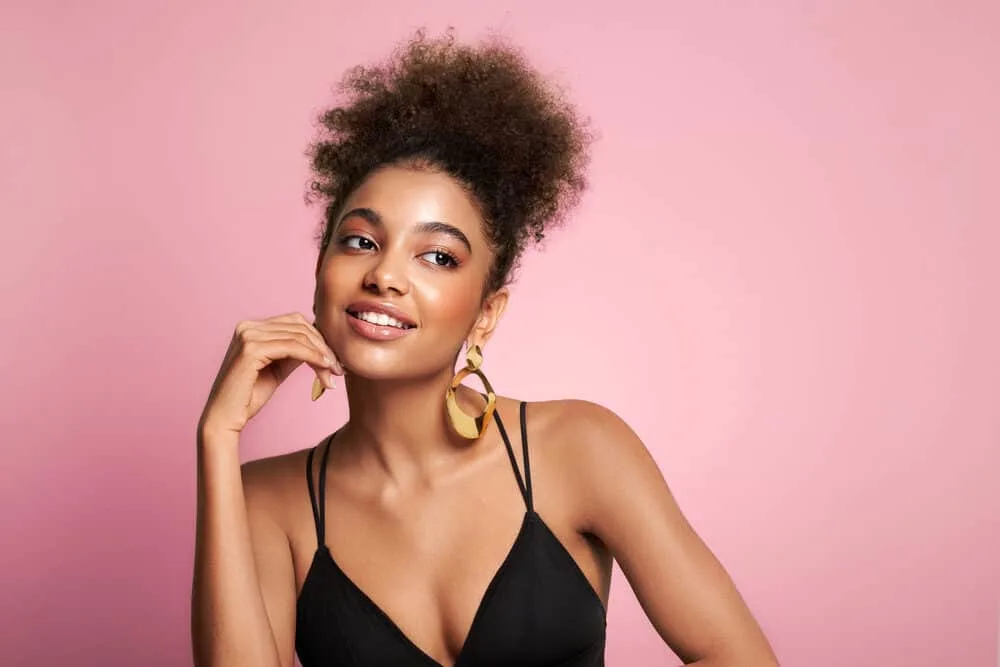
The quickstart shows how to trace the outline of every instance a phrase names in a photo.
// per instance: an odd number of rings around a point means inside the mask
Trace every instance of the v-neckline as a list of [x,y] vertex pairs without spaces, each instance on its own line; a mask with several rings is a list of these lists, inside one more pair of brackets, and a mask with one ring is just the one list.
[[[480,599],[462,645],[451,667],[460,667],[480,621],[493,596],[493,592],[505,571],[515,551],[526,533],[529,521],[536,514],[531,510],[525,510],[520,527],[507,553],[490,580]],[[447,667],[431,656],[414,642],[390,616],[340,567],[326,543],[317,549],[325,554],[329,563],[333,565],[347,583],[397,637],[417,654],[431,667]]]

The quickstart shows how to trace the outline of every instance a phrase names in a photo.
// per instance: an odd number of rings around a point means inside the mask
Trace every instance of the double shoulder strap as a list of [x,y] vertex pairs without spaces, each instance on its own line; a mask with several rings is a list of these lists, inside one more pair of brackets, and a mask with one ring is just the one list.
[[[307,458],[307,468],[306,472],[308,489],[316,528],[318,546],[325,546],[325,487],[328,458],[332,442],[339,429],[310,451]],[[519,408],[519,414],[524,472],[522,477],[508,434],[498,411],[494,413],[498,428],[508,454],[521,495],[529,512],[534,511],[526,426],[526,402],[521,401]],[[319,470],[318,491],[313,481],[313,462],[316,449],[323,448],[322,458]]]

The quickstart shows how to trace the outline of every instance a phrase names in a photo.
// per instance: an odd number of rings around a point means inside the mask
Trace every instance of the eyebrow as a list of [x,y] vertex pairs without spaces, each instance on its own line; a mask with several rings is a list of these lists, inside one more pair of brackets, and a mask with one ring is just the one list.
[[[439,221],[425,221],[416,225],[417,232],[428,234],[444,234],[463,244],[470,253],[472,252],[471,243],[465,234],[455,226]],[[360,207],[351,210],[341,216],[339,224],[351,217],[359,217],[375,227],[384,228],[384,223],[380,215],[370,208]]]

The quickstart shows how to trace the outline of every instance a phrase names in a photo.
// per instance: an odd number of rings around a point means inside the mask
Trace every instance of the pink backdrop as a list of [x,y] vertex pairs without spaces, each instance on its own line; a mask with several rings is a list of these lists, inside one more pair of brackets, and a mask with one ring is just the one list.
[[[468,38],[499,26],[566,85],[599,129],[590,192],[571,225],[525,264],[511,309],[486,359],[491,381],[505,393],[530,399],[576,396],[603,402],[627,419],[650,446],[689,517],[729,569],[787,665],[983,666],[996,664],[1000,575],[1000,454],[997,180],[1000,169],[1000,5],[994,2],[613,2],[433,2],[39,2],[1,10],[0,274],[2,278],[0,504],[0,660],[6,665],[177,665],[189,662],[187,619],[194,525],[194,425],[234,322],[310,306],[317,208],[302,205],[311,122],[343,68],[379,55],[421,23],[436,31],[451,22]],[[343,397],[311,404],[306,373],[296,375],[246,434],[246,457],[306,447],[343,418]],[[671,659],[617,572],[610,610],[609,666],[664,665]]]

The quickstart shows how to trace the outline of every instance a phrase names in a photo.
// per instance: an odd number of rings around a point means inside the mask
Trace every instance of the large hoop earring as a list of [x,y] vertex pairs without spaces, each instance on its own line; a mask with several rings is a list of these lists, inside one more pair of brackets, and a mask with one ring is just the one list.
[[[448,418],[453,428],[460,436],[471,440],[478,439],[483,434],[493,415],[496,403],[496,394],[481,369],[483,359],[481,347],[474,345],[466,353],[466,364],[454,377],[446,393],[446,405]],[[482,382],[486,391],[486,405],[481,414],[475,416],[471,416],[462,411],[458,404],[455,390],[461,384],[462,380],[470,374],[476,374]]]

